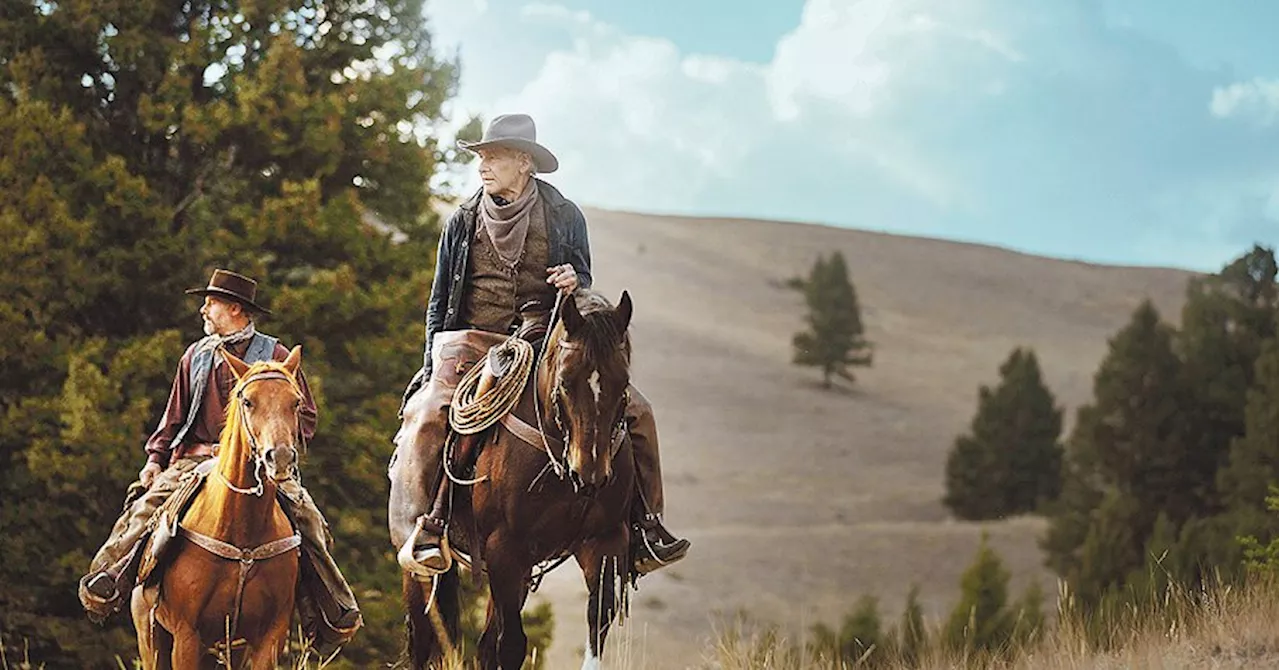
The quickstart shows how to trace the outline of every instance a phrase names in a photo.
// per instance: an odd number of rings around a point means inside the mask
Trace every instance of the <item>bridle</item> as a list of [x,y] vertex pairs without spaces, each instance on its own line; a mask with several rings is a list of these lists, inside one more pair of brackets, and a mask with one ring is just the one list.
[[[567,464],[570,441],[570,432],[565,419],[567,412],[565,408],[567,394],[560,365],[555,365],[555,374],[549,394],[551,414],[562,436],[563,448],[562,457]],[[627,432],[625,420],[625,412],[629,402],[630,389],[624,391],[610,435],[610,459],[616,452]],[[585,347],[582,342],[573,342],[560,338],[556,345],[562,350],[581,350]],[[562,294],[558,294],[551,324],[553,328],[559,311]],[[560,464],[552,457],[558,477],[564,477]],[[544,444],[550,457],[549,445],[545,443],[545,431],[542,430],[540,413],[538,413],[539,427],[544,436]],[[598,458],[596,451],[598,441],[592,446],[594,458]],[[549,326],[548,339],[551,331]]]
[[[265,493],[265,486],[262,474],[265,464],[266,453],[260,446],[252,426],[249,411],[250,405],[244,394],[247,387],[256,382],[270,380],[283,380],[288,382],[297,400],[301,400],[302,396],[298,389],[296,380],[283,372],[274,369],[253,374],[241,380],[237,387],[235,399],[243,405],[241,415],[251,448],[251,456],[254,462],[254,475],[257,485],[247,488],[239,487],[230,482],[218,470],[214,470],[216,475],[228,489],[239,494],[260,497]],[[295,419],[298,425],[297,439],[301,441],[301,451],[305,452],[306,447],[305,438],[301,426],[301,414],[299,409],[295,409]]]

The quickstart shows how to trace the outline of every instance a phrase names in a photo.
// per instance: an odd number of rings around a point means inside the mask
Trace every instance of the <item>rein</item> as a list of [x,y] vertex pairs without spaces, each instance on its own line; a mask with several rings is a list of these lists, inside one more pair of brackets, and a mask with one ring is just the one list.
[[[227,560],[239,562],[239,570],[228,640],[234,639],[241,611],[243,597],[249,573],[255,562],[269,559],[299,548],[301,544],[301,536],[295,531],[293,535],[268,542],[251,549],[238,547],[224,541],[189,529],[178,524],[178,533],[193,544],[216,556]],[[265,464],[265,453],[260,447],[252,428],[249,414],[245,411],[241,416],[251,447],[251,454],[255,462],[254,471],[256,482],[254,487],[244,488],[234,485],[216,467],[212,472],[228,489],[237,494],[261,497],[265,494],[265,485],[262,475]],[[236,398],[243,403],[245,389],[254,382],[276,379],[288,381],[297,394],[296,381],[287,374],[274,370],[269,370],[251,375],[242,380],[237,387]],[[305,440],[301,428],[298,433],[300,439]],[[300,414],[295,413],[296,420],[301,421]]]

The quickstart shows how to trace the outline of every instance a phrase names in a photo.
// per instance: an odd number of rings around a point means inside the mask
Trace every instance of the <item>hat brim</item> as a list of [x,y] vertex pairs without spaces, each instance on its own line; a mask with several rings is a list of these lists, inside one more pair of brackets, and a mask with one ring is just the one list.
[[477,142],[467,142],[460,139],[457,143],[458,147],[467,151],[476,152],[487,147],[509,147],[530,154],[533,159],[534,166],[538,173],[543,174],[554,172],[558,169],[558,160],[552,152],[545,147],[535,142],[520,138],[498,138],[487,141]]
[[211,295],[236,302],[252,310],[264,315],[272,315],[271,311],[233,292],[213,287],[205,287],[207,288],[188,289],[184,292],[189,295],[207,296]]

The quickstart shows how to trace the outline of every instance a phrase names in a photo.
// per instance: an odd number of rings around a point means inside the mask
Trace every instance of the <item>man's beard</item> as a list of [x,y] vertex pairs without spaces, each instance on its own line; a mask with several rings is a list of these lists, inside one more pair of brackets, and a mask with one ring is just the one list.
[[216,332],[216,327],[211,321],[207,319],[203,319],[203,330],[206,335],[214,335]]

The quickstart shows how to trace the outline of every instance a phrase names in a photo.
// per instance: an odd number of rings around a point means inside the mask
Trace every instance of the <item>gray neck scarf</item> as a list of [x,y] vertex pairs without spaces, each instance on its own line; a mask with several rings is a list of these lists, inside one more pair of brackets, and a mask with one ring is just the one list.
[[480,217],[485,231],[489,236],[501,260],[510,267],[514,268],[520,262],[530,222],[530,214],[540,201],[535,180],[531,176],[520,195],[514,200],[506,204],[500,205],[486,192],[482,196],[480,204]]
[[256,329],[254,324],[251,320],[244,328],[236,332],[223,336],[215,334],[211,336],[210,346],[215,347],[222,345],[233,345],[245,342],[253,338],[256,334]]

